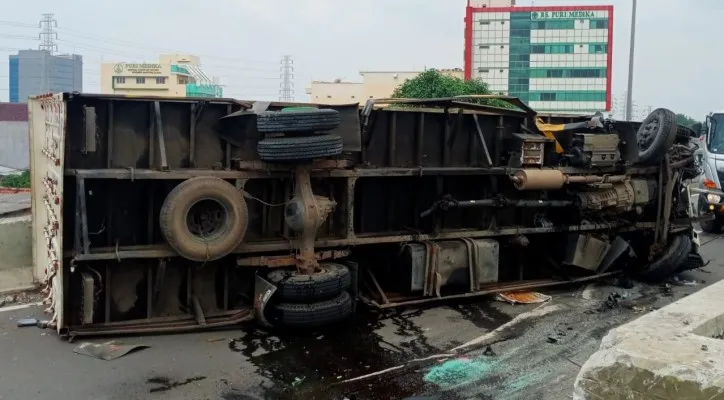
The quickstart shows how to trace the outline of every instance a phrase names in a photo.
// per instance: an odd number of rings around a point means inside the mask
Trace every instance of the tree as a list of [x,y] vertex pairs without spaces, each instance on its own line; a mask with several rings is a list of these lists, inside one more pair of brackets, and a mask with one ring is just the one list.
[[[393,98],[440,98],[451,97],[461,95],[483,95],[492,94],[486,83],[481,80],[466,80],[456,77],[444,74],[434,69],[430,69],[423,72],[412,79],[408,79],[393,91]],[[497,107],[512,108],[513,106],[506,102],[500,100],[490,99],[481,99],[474,102]]]
[[677,121],[677,124],[687,126],[685,127],[690,127],[699,121],[696,120],[684,114],[676,114]]

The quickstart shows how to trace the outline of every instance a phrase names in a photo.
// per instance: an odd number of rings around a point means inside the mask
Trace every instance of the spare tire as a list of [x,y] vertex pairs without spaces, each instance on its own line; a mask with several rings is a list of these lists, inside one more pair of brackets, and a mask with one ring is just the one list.
[[642,123],[637,132],[637,142],[639,150],[639,162],[643,164],[655,164],[660,163],[675,141],[678,130],[675,113],[667,109],[660,108],[653,111]]
[[661,255],[637,273],[637,277],[644,281],[655,283],[663,281],[667,279],[679,271],[680,267],[686,262],[686,259],[692,248],[692,242],[689,236],[685,234],[679,234],[672,239]]
[[275,294],[282,300],[297,302],[313,301],[331,298],[338,295],[349,288],[351,282],[351,278],[349,270],[346,266],[335,263],[321,263],[317,271],[311,275],[307,275],[300,273],[296,270],[284,270],[278,269],[271,271],[266,278],[278,288]]
[[336,156],[342,153],[343,147],[343,143],[341,137],[336,135],[321,135],[319,136],[267,138],[259,141],[257,145],[257,151],[261,159],[268,162],[296,162],[307,161],[319,158],[330,157]]
[[248,224],[248,211],[242,193],[233,185],[221,179],[213,177],[196,177],[187,180],[176,186],[169,194],[162,205],[159,219],[162,233],[170,246],[184,258],[195,261],[209,261],[218,259],[231,253],[242,241],[246,233]]
[[349,293],[344,292],[329,300],[305,304],[293,303],[279,303],[270,305],[269,310],[269,321],[274,325],[278,327],[301,328],[314,328],[334,323],[342,320],[348,317],[352,312],[352,299]]
[[339,112],[332,109],[318,109],[306,107],[300,107],[298,108],[290,108],[279,111],[265,111],[257,114],[257,131],[264,133],[303,133],[328,131],[337,128],[341,122]]

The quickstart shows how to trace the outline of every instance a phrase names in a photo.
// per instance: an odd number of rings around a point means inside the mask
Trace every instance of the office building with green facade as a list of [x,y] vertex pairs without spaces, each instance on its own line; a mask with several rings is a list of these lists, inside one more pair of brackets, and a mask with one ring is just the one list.
[[507,94],[520,98],[537,111],[584,113],[611,110],[612,39],[613,31],[613,6],[476,7],[468,5],[466,12],[465,29],[465,78],[484,80],[493,92]]

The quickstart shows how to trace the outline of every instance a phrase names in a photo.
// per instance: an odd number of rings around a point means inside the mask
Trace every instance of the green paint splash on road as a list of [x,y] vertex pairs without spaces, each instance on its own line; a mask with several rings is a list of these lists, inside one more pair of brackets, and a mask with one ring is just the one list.
[[476,360],[464,359],[453,359],[431,368],[424,377],[424,382],[437,385],[442,388],[448,388],[456,386],[480,379],[486,376],[493,368],[494,364],[483,359]]

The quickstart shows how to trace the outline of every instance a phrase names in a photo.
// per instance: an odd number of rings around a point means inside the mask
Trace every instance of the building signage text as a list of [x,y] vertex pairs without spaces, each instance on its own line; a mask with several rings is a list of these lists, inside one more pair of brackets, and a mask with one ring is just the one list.
[[117,74],[138,75],[142,75],[146,76],[151,75],[163,75],[163,69],[161,64],[116,64],[114,67],[114,72]]
[[533,20],[538,19],[588,19],[596,17],[595,12],[591,11],[542,11],[540,12],[533,12],[531,15]]

